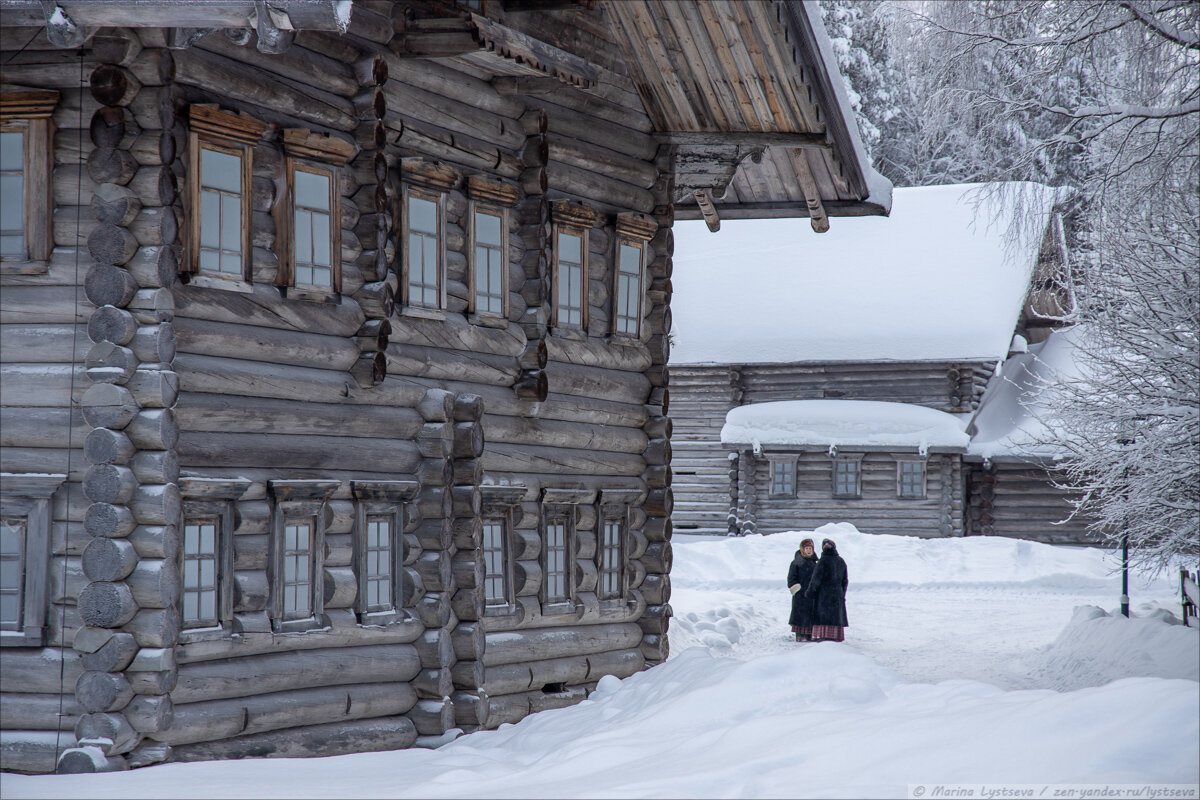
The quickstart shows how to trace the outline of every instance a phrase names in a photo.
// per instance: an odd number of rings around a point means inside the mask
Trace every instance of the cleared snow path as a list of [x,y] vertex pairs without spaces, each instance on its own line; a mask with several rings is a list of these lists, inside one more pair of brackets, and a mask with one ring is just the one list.
[[[672,653],[700,644],[716,654],[745,659],[800,649],[786,624],[791,602],[785,585],[787,568],[802,538],[833,538],[847,563],[849,574],[847,645],[912,682],[933,683],[951,679],[981,680],[1005,689],[1071,689],[1099,685],[1101,676],[1076,675],[1066,678],[1042,668],[1043,652],[1071,621],[1076,606],[1096,606],[1114,613],[1119,605],[1120,577],[1110,556],[1096,549],[1061,547],[1009,539],[914,540],[908,537],[863,534],[848,524],[831,524],[812,532],[795,532],[744,538],[722,538],[688,535],[674,536]],[[1149,582],[1137,576],[1130,580],[1134,614],[1142,617],[1168,610],[1179,615],[1178,596],[1169,577]],[[1132,671],[1130,675],[1158,673]]]

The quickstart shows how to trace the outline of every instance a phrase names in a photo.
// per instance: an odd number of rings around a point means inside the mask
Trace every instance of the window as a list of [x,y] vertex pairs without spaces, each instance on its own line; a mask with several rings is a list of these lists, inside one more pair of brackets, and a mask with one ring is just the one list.
[[184,627],[211,627],[219,624],[218,588],[218,543],[221,532],[220,520],[216,517],[185,520],[184,529],[182,608]]
[[490,616],[510,614],[516,610],[512,560],[515,536],[520,541],[519,535],[513,532],[522,519],[521,504],[527,490],[525,485],[480,485],[483,532],[480,553],[484,568],[484,583],[483,587],[485,613]]
[[324,583],[323,574],[325,501],[339,486],[339,481],[305,480],[285,481],[271,480],[268,484],[275,503],[272,544],[273,551],[269,571],[272,596],[272,625],[277,632],[306,630],[326,625],[323,615]]
[[472,286],[473,310],[480,315],[506,316],[507,302],[507,250],[506,237],[507,217],[505,211],[476,207],[473,214],[471,230]]
[[304,164],[293,164],[291,168],[292,206],[292,245],[294,284],[299,287],[307,286],[334,291],[336,286],[333,248],[334,236],[332,221],[335,206],[332,175],[330,171]]
[[770,478],[770,496],[787,497],[796,497],[796,461],[793,457],[788,459],[774,459],[769,462]]
[[613,313],[613,334],[638,337],[641,331],[643,280],[646,244],[657,230],[657,225],[652,218],[634,214],[619,215],[616,222],[617,244]]
[[601,600],[621,598],[623,593],[622,579],[623,573],[622,543],[625,530],[625,520],[617,518],[606,517],[602,519],[597,551],[598,596]]
[[278,207],[280,238],[280,284],[291,290],[289,295],[304,298],[311,293],[314,299],[322,299],[341,291],[341,236],[342,214],[337,170],[355,153],[355,145],[331,135],[312,134],[308,129],[288,129],[283,132],[283,144],[286,155],[287,201]]
[[924,459],[903,459],[897,461],[897,494],[900,499],[923,499],[926,495],[926,463]]
[[483,536],[481,550],[485,570],[484,591],[485,606],[489,607],[508,606],[511,602],[511,589],[508,568],[506,519],[501,518],[483,520]]
[[201,478],[183,477],[178,482],[183,502],[181,569],[182,577],[182,615],[185,641],[230,634],[233,615],[232,581],[233,569],[232,539],[234,524],[234,503],[250,487],[250,481],[242,478]]
[[545,524],[545,536],[543,601],[548,604],[569,602],[571,597],[568,566],[569,539],[573,533],[573,515],[562,510],[547,517]]
[[444,262],[441,251],[441,204],[440,197],[418,194],[414,191],[407,196],[405,210],[405,261],[407,278],[405,288],[406,303],[411,306],[436,309],[442,308],[442,266]]
[[856,499],[861,496],[861,468],[862,454],[848,456],[835,456],[833,462],[833,498]]
[[595,217],[594,212],[582,205],[560,201],[553,206],[552,215],[554,222],[554,259],[552,323],[556,328],[586,330],[587,326],[588,274],[587,253],[588,249],[588,231]]
[[404,553],[402,531],[404,523],[403,504],[411,500],[416,492],[416,483],[409,481],[353,481],[352,487],[356,500],[355,572],[358,582],[356,609],[361,623],[384,624],[394,619],[397,611],[404,603]]
[[51,118],[60,95],[54,90],[17,90],[0,92],[0,199],[0,258],[5,272],[45,272],[43,267],[29,268],[28,261],[47,261],[53,248],[52,233],[53,206],[51,185],[53,124]]
[[251,190],[253,146],[267,129],[266,125],[245,115],[222,111],[213,105],[193,105],[190,109],[191,124],[189,166],[190,187],[189,272],[227,282],[248,280],[251,231]]
[[50,499],[66,477],[60,474],[10,474],[0,482],[0,646],[39,646],[43,643],[49,556],[50,517]]

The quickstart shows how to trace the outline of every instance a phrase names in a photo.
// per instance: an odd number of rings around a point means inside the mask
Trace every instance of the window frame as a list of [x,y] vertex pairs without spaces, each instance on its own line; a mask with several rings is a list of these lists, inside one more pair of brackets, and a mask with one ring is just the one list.
[[[214,104],[193,104],[189,110],[190,127],[188,133],[186,212],[188,246],[183,260],[181,273],[185,281],[196,285],[248,291],[252,282],[253,218],[253,167],[254,147],[269,126],[249,116],[221,110]],[[202,268],[199,262],[202,220],[201,199],[201,152],[203,148],[241,158],[241,271],[237,274]]]
[[[914,456],[908,457],[896,456],[896,493],[897,499],[908,500],[922,500],[927,499],[928,462],[927,458],[922,456]],[[919,494],[905,494],[904,489],[904,465],[920,465]]]
[[[480,554],[484,569],[483,600],[486,614],[508,613],[515,601],[514,594],[511,548],[511,515],[507,513],[499,514],[493,513],[485,516],[481,515],[481,523],[484,527],[480,547]],[[499,526],[499,542],[496,548],[488,548],[487,528],[490,524]],[[498,552],[499,568],[498,572],[493,572],[487,556],[490,549]],[[496,603],[489,594],[489,587],[492,580],[498,580],[501,590]]]
[[[284,215],[285,225],[278,227],[284,232],[280,239],[286,257],[280,261],[286,265],[285,285],[290,296],[298,297],[311,296],[320,299],[340,294],[342,289],[341,228],[341,196],[338,190],[338,177],[334,166],[288,155],[285,159],[286,166],[287,198]],[[329,287],[298,283],[299,261],[295,238],[296,234],[295,214],[297,210],[296,187],[296,172],[320,175],[329,179],[330,261],[330,283]],[[309,265],[316,268],[322,265]]]
[[[552,230],[553,240],[553,273],[551,294],[552,306],[552,326],[558,331],[577,331],[586,334],[588,325],[589,239],[588,235],[589,229],[575,224],[560,221],[555,223]],[[565,322],[562,318],[564,309],[559,300],[560,294],[559,290],[562,278],[561,238],[564,234],[578,237],[580,241],[580,294],[580,323]],[[567,306],[566,311],[575,310]]]
[[[611,335],[619,339],[640,340],[643,332],[643,321],[646,310],[646,280],[649,243],[659,228],[653,219],[643,214],[618,214],[615,226],[616,231],[613,259],[613,271],[611,293]],[[621,246],[635,247],[639,252],[636,291],[636,315],[633,319],[633,331],[624,331],[619,329],[620,320],[624,318],[619,311],[622,294],[620,288],[623,273],[621,267]]]
[[[516,594],[517,588],[515,574],[517,527],[523,519],[521,504],[528,488],[522,484],[508,484],[502,485],[486,484],[480,486],[481,502],[480,520],[499,519],[504,521],[502,560],[507,600],[505,604],[488,604],[486,590],[486,564],[485,560],[485,585],[481,587],[484,615],[488,617],[501,617],[514,615],[518,608]],[[480,559],[484,558],[482,537],[480,543]]]
[[[856,453],[844,454],[840,453],[831,457],[831,491],[833,499],[862,499],[862,469],[863,453]],[[855,492],[851,494],[838,492],[838,466],[842,463],[854,463],[855,484]]]
[[[403,188],[401,233],[402,239],[402,305],[405,313],[442,316],[446,310],[446,251],[445,218],[446,193],[415,184],[405,184]],[[414,304],[412,300],[412,262],[410,244],[411,224],[410,204],[412,198],[434,203],[436,222],[436,285],[437,305]],[[419,232],[425,235],[429,232]]]
[[5,473],[0,481],[0,518],[23,520],[25,529],[22,553],[18,560],[21,575],[20,616],[17,628],[12,630],[0,630],[0,647],[41,647],[46,640],[47,587],[49,583],[51,521],[51,498],[66,479],[66,474],[43,474]]
[[[409,517],[406,505],[412,501],[417,491],[417,483],[412,481],[351,481],[351,487],[355,500],[354,554],[353,563],[357,587],[354,610],[360,625],[385,625],[404,618],[403,610],[409,596],[404,565],[407,556],[404,538],[404,530]],[[392,607],[372,609],[367,601],[367,585],[369,578],[367,567],[367,539],[368,523],[372,517],[388,517],[391,525],[389,565],[391,569]]]
[[205,478],[181,477],[177,482],[181,496],[180,543],[178,559],[181,579],[181,598],[186,566],[185,528],[191,518],[204,517],[218,520],[219,528],[216,533],[217,624],[208,626],[189,626],[183,615],[181,599],[181,643],[232,636],[234,612],[233,591],[234,578],[233,541],[236,527],[235,502],[251,487],[251,481],[243,478]]
[[[540,530],[543,545],[539,554],[542,570],[542,581],[539,593],[539,598],[544,610],[551,609],[573,610],[576,597],[573,564],[577,523],[577,506],[573,504],[551,503],[543,503]],[[549,558],[550,554],[549,531],[550,525],[559,522],[563,525],[563,578],[564,596],[550,596],[550,579]]]
[[[597,577],[596,586],[596,596],[601,604],[624,603],[628,576],[628,542],[630,526],[629,506],[601,503],[597,521],[595,564]],[[618,528],[616,543],[616,563],[614,569],[610,569],[605,563],[607,528],[611,524],[616,524]],[[608,593],[605,588],[605,576],[614,571],[616,587],[612,593]]]
[[21,89],[0,92],[0,132],[22,132],[22,175],[23,181],[22,216],[23,253],[0,255],[0,274],[46,274],[53,247],[53,144],[55,125],[52,116],[60,98],[58,90]]
[[[473,322],[480,322],[486,319],[503,320],[507,321],[510,305],[509,300],[509,266],[508,251],[510,236],[508,228],[508,209],[502,206],[471,200],[468,204],[468,256],[469,310]],[[483,310],[479,308],[479,296],[477,252],[477,233],[476,218],[480,214],[498,217],[500,224],[500,293],[501,311]]]
[[[777,498],[797,498],[798,472],[798,456],[768,456],[768,497]],[[777,470],[790,467],[790,480],[783,490],[777,489]]]
[[[308,480],[269,480],[269,494],[274,502],[268,571],[270,594],[269,613],[272,630],[277,633],[300,632],[328,627],[330,623],[324,613],[324,582],[325,530],[327,523],[327,500],[340,485],[340,481]],[[312,526],[309,538],[309,614],[303,617],[289,616],[285,608],[284,587],[287,525],[310,521]]]

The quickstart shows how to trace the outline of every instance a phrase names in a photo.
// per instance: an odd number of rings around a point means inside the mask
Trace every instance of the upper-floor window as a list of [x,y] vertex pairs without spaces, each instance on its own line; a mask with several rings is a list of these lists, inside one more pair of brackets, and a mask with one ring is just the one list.
[[845,456],[841,455],[833,457],[833,478],[832,493],[834,498],[855,499],[861,497],[861,476],[862,454]]
[[340,261],[333,245],[341,238],[336,234],[340,228],[340,213],[335,217],[337,206],[334,179],[331,170],[309,164],[292,162],[289,167],[292,207],[292,263],[295,286],[337,291]]
[[471,268],[473,310],[479,315],[505,316],[507,309],[507,215],[505,210],[476,206],[472,214],[471,237]]
[[190,107],[189,190],[190,214],[188,272],[240,282],[249,279],[252,207],[251,194],[253,147],[266,129],[266,125],[245,115],[222,111],[213,105],[194,105]]
[[443,308],[443,293],[444,281],[443,270],[441,197],[410,188],[406,198],[405,211],[405,264],[406,270],[405,293],[406,303],[411,306],[435,309]]
[[796,461],[793,457],[788,459],[774,459],[769,462],[770,480],[770,496],[787,497],[794,497],[796,493]]
[[6,474],[0,485],[0,646],[38,646],[43,643],[50,543],[50,499],[67,476],[59,474]]
[[646,246],[658,227],[652,218],[634,214],[619,215],[616,224],[617,240],[616,263],[614,272],[613,303],[613,333],[633,337],[640,337]]
[[897,461],[897,494],[900,499],[923,499],[926,495],[926,463],[924,459],[903,459]]
[[588,231],[595,219],[595,212],[583,205],[566,201],[558,201],[552,205],[553,235],[552,326],[563,329],[573,329],[586,331],[588,323],[588,237]]
[[51,185],[53,124],[51,117],[60,95],[54,90],[14,90],[0,92],[0,229],[0,262],[4,262],[4,270],[17,269],[21,272],[43,272],[44,268],[12,267],[12,262],[47,261],[53,248],[52,233],[53,206]]

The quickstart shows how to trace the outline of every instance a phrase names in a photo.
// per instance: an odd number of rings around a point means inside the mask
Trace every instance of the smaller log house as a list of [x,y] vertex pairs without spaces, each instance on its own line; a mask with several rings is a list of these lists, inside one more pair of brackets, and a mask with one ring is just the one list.
[[[966,428],[1009,350],[1045,340],[1071,306],[1064,239],[1054,191],[1026,183],[994,196],[975,185],[897,189],[891,218],[858,221],[817,239],[783,220],[729,227],[734,236],[712,245],[692,230],[678,239],[678,260],[694,267],[678,279],[674,381],[676,529],[704,533],[768,533],[846,520],[870,532],[940,536],[989,533],[1082,541],[1082,526],[1054,526],[1064,502],[1039,464],[1023,461],[1024,474],[1013,490],[1045,494],[1023,527],[997,526],[991,502],[995,465],[966,464]],[[922,448],[921,439],[896,435],[912,428],[904,407],[918,407],[956,422],[963,441]],[[771,405],[756,441],[745,435],[747,406]],[[840,415],[852,420],[863,414],[863,400],[878,408],[855,432],[834,424]],[[1011,223],[1023,225],[1013,244]],[[1034,211],[1018,218],[1020,205]]]

